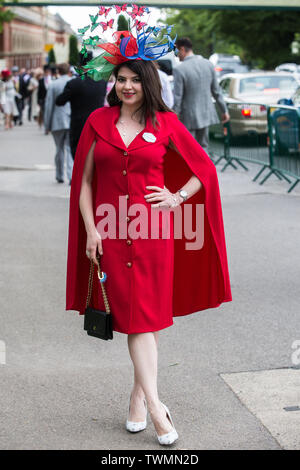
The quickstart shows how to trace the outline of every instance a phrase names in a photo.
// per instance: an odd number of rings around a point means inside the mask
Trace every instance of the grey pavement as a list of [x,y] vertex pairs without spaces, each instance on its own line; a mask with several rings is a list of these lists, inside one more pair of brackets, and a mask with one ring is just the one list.
[[[146,430],[136,435],[128,433],[125,429],[133,372],[128,352],[126,335],[116,333],[111,343],[87,336],[83,329],[83,318],[76,312],[65,312],[65,293],[69,185],[55,183],[53,142],[51,135],[45,136],[33,122],[9,131],[0,130],[0,245],[0,290],[1,294],[0,323],[0,449],[159,449],[151,419]],[[180,438],[172,449],[300,449],[300,405],[298,351],[300,347],[299,313],[300,245],[300,185],[290,194],[286,193],[288,185],[272,177],[262,186],[250,180],[259,169],[252,164],[248,171],[228,169],[219,176],[233,297],[233,301],[217,308],[175,319],[173,327],[161,331],[159,343],[159,390],[161,399],[170,409]]]

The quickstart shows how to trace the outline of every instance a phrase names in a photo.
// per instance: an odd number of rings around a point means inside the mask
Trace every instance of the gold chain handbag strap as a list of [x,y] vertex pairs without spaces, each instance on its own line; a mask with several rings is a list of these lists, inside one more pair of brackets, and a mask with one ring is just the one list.
[[[104,278],[104,274],[100,266],[100,258],[98,254],[97,253],[98,264],[99,262],[98,269],[98,277],[100,282],[105,308],[107,314],[111,313],[109,304],[104,284],[104,282],[101,282]],[[91,260],[89,276],[88,289],[88,293],[86,303],[86,308],[88,307],[90,302],[92,291],[93,284],[94,266],[95,263]]]

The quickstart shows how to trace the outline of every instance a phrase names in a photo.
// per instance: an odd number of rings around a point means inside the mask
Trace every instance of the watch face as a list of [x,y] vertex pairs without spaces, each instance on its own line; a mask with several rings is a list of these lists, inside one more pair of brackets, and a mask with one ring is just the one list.
[[180,194],[183,198],[186,198],[188,195],[186,191],[184,190],[182,190],[181,189]]

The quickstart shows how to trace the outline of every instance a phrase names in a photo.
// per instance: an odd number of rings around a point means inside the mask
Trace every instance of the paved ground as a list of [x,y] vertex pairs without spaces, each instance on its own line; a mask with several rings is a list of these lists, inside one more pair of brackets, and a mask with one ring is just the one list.
[[[0,218],[1,222],[0,285],[1,298],[0,343],[1,404],[0,413],[0,449],[159,449],[152,424],[139,435],[128,434],[124,428],[132,379],[132,368],[127,349],[126,335],[116,333],[113,341],[108,343],[87,337],[82,328],[83,320],[78,314],[64,311],[69,186],[55,183],[53,166],[54,148],[51,136],[45,136],[33,123],[10,131],[0,131]],[[176,319],[174,326],[161,332],[159,350],[159,387],[161,399],[170,407],[180,438],[174,449],[263,449],[300,448],[300,401],[297,344],[300,349],[299,307],[300,249],[299,243],[300,221],[300,184],[291,195],[286,193],[288,185],[272,177],[262,186],[250,180],[258,170],[253,164],[248,172],[229,169],[219,175],[233,294],[233,301],[215,309]]]

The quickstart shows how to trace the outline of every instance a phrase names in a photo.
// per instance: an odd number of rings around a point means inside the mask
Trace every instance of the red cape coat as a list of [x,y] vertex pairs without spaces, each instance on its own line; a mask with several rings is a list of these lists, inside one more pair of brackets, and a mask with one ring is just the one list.
[[[191,241],[184,238],[174,240],[173,312],[173,316],[180,316],[210,308],[218,307],[221,303],[232,301],[228,268],[220,194],[216,169],[210,158],[177,117],[173,112],[157,112],[156,116],[160,126],[156,130],[148,117],[145,130],[155,135],[157,139],[169,137],[177,151],[169,149],[164,158],[164,171],[165,185],[171,192],[175,192],[183,186],[194,173],[202,183],[201,190],[186,202],[189,204],[204,204],[204,215],[205,236],[203,248],[199,250],[185,250],[185,243]],[[74,164],[70,197],[66,298],[66,310],[76,310],[83,315],[85,308],[90,262],[86,256],[86,233],[79,207],[79,200],[83,170],[86,156],[97,134],[112,145],[123,150],[127,150],[114,125],[120,113],[119,105],[109,108],[101,108],[92,113],[86,122],[78,144]],[[134,142],[134,148],[145,146],[145,140],[138,136]],[[95,200],[97,177],[93,178],[93,195]]]

